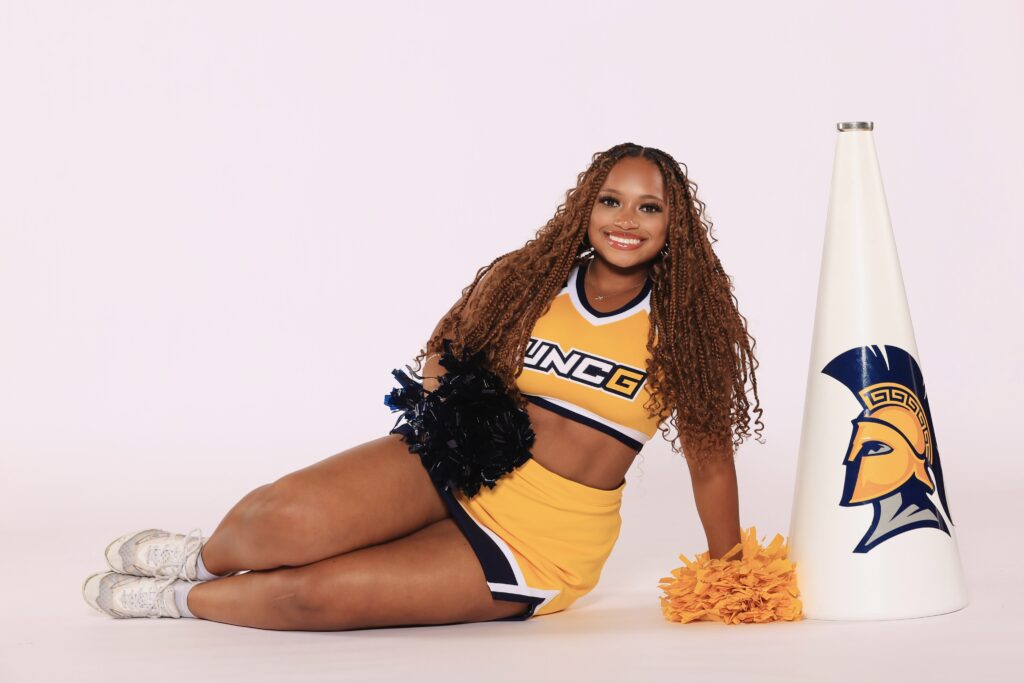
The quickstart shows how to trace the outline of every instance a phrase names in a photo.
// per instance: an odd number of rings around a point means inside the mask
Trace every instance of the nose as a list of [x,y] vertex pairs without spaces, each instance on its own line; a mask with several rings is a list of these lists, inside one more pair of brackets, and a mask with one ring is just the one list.
[[629,221],[616,221],[615,223],[616,227],[622,228],[624,229],[627,224],[633,228],[637,228],[638,224],[632,219],[627,220]]

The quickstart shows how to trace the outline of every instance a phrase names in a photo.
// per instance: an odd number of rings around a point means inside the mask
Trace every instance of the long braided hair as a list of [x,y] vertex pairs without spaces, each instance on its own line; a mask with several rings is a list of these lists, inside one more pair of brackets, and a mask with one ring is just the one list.
[[[655,164],[662,174],[668,206],[667,246],[651,263],[651,326],[646,345],[651,357],[646,369],[650,399],[643,405],[650,416],[658,416],[663,437],[696,466],[733,456],[737,447],[751,434],[747,382],[752,386],[757,440],[764,427],[756,383],[756,342],[747,330],[746,318],[739,313],[732,282],[713,250],[712,223],[704,218],[704,203],[696,197],[697,185],[687,178],[686,167],[661,150],[623,142],[593,156],[591,166],[581,173],[552,218],[523,246],[499,257],[480,269],[415,359],[417,373],[425,356],[441,353],[443,338],[452,339],[452,351],[482,350],[489,368],[500,377],[517,405],[525,409],[527,401],[515,386],[535,322],[546,312],[574,266],[595,257],[587,236],[592,206],[610,170],[620,158],[640,156]],[[670,439],[669,423],[678,435]]]

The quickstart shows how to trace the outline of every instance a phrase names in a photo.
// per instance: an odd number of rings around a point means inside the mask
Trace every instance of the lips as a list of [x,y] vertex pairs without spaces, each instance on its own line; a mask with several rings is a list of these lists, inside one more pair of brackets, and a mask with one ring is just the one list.
[[[613,247],[620,250],[633,250],[638,248],[642,245],[646,238],[620,231],[609,231],[604,233],[607,241]],[[628,244],[619,240],[624,239],[629,241]]]

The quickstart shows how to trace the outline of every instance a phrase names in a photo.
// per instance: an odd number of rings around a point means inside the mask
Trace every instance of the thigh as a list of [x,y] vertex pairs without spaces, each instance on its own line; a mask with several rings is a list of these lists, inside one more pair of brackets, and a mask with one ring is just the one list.
[[269,532],[268,545],[280,553],[281,565],[297,566],[399,538],[449,516],[448,510],[417,455],[410,452],[398,435],[388,435],[351,448],[287,475],[267,487],[254,504],[250,517]]
[[478,558],[452,518],[445,518],[401,539],[289,570],[294,594],[294,618],[304,624],[298,628],[321,630],[341,630],[408,625],[422,625],[488,621],[526,612],[527,603],[492,599]]

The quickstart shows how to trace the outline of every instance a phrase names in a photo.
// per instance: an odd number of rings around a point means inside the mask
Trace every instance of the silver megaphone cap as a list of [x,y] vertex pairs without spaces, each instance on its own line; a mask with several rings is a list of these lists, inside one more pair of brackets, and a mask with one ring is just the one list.
[[855,122],[841,122],[836,124],[837,128],[840,132],[850,130],[866,130],[870,131],[873,130],[873,122],[867,121],[857,121]]

